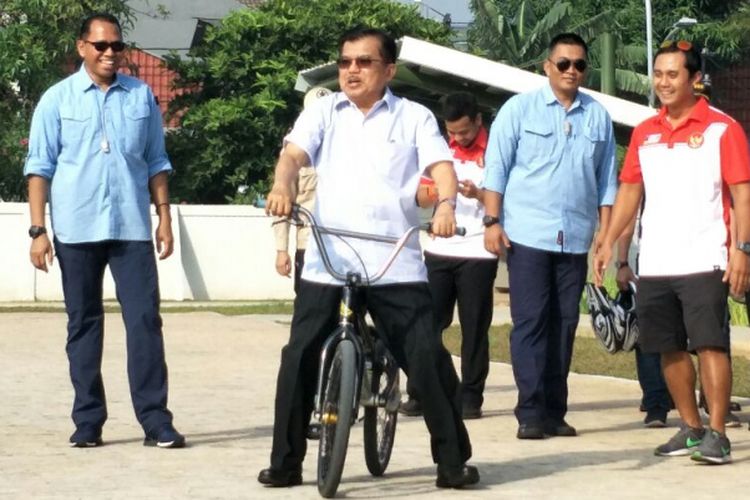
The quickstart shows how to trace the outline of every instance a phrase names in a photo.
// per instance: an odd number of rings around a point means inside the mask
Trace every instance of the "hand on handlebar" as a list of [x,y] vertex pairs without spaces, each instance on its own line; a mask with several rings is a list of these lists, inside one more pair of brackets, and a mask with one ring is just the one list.
[[294,194],[291,187],[278,184],[274,184],[266,199],[265,211],[267,215],[282,216],[289,216],[292,210],[292,206],[294,202]]
[[434,235],[440,237],[450,237],[454,235],[456,231],[456,222],[454,209],[448,203],[443,203],[438,205],[431,222],[431,230]]

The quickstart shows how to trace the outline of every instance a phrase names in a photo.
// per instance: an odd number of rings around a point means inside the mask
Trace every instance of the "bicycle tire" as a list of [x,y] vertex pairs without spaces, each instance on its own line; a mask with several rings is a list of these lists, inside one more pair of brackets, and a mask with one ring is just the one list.
[[[398,411],[388,411],[386,407],[378,405],[374,407],[366,407],[364,415],[364,449],[367,468],[372,475],[378,477],[383,475],[389,463],[395,439],[395,434],[398,416]],[[380,394],[392,383],[387,370],[383,370],[382,363],[378,363],[373,369],[371,389],[374,394]]]
[[319,493],[326,498],[334,497],[340,482],[346,456],[351,424],[355,392],[356,359],[355,348],[352,342],[348,340],[342,340],[337,346],[329,371],[327,383],[324,390],[321,420],[321,428],[318,452],[318,471],[317,480]]

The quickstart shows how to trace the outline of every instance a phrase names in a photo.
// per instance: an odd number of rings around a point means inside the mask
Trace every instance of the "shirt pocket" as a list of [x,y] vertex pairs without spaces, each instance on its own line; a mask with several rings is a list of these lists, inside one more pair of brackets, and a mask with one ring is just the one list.
[[545,162],[553,155],[556,141],[554,140],[552,127],[548,124],[544,123],[530,123],[523,126],[523,132],[519,146],[521,146],[525,154],[530,160],[534,160],[534,163]]
[[123,148],[125,152],[133,154],[141,154],[145,149],[147,139],[150,110],[149,106],[145,103],[128,104],[123,108],[124,120]]
[[605,137],[604,132],[601,127],[587,125],[584,128],[584,148],[585,154],[584,159],[593,159],[594,165],[598,165],[602,152],[605,146]]
[[93,133],[92,126],[93,121],[90,113],[81,107],[77,107],[66,105],[60,106],[60,138],[62,146],[77,149],[83,144],[88,141]]

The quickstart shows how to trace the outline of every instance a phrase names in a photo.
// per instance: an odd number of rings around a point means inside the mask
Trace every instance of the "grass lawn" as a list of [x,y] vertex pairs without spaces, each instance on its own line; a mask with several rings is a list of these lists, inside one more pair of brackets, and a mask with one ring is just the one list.
[[[618,353],[614,355],[607,353],[596,338],[578,335],[575,341],[571,370],[577,373],[603,375],[636,380],[635,353]],[[510,363],[509,335],[511,326],[507,324],[490,327],[490,360],[495,361]],[[750,397],[750,360],[743,356],[733,356],[733,394],[737,396]],[[461,335],[459,327],[453,326],[445,331],[443,337],[444,344],[451,353],[456,355],[460,354],[460,347]]]

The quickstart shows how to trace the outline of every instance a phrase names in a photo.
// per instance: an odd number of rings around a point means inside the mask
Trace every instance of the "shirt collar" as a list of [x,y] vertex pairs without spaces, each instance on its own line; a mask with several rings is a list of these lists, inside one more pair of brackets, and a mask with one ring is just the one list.
[[[384,95],[382,98],[374,103],[370,111],[375,109],[380,106],[380,103],[384,103],[388,110],[392,109],[397,99],[392,93],[388,87],[386,87]],[[336,97],[335,103],[334,105],[337,110],[339,108],[345,103],[355,107],[357,106],[348,98],[344,92],[337,92]]]
[[[706,122],[708,117],[709,108],[709,104],[705,97],[700,96],[683,125],[691,121],[698,122]],[[666,118],[667,112],[666,106],[662,106],[660,109],[656,119],[659,124],[665,126],[670,125]]]
[[[545,104],[549,105],[556,104],[560,104],[551,87],[548,81],[542,89],[542,93],[544,100]],[[580,106],[580,107],[584,108],[584,100],[581,98],[582,94],[579,89],[577,94],[568,111]]]
[[[96,85],[91,78],[85,68],[85,64],[83,62],[78,70],[74,75],[74,89],[81,92],[85,92],[92,88],[96,87]],[[116,73],[114,82],[110,86],[110,88],[119,87],[127,91],[131,90],[131,86],[127,79],[121,77],[121,73]]]
[[466,153],[473,152],[476,150],[480,150],[483,152],[486,150],[488,141],[488,133],[483,124],[479,130],[475,139],[468,147],[464,147],[459,144],[453,139],[449,139],[449,147],[454,150],[464,152]]

